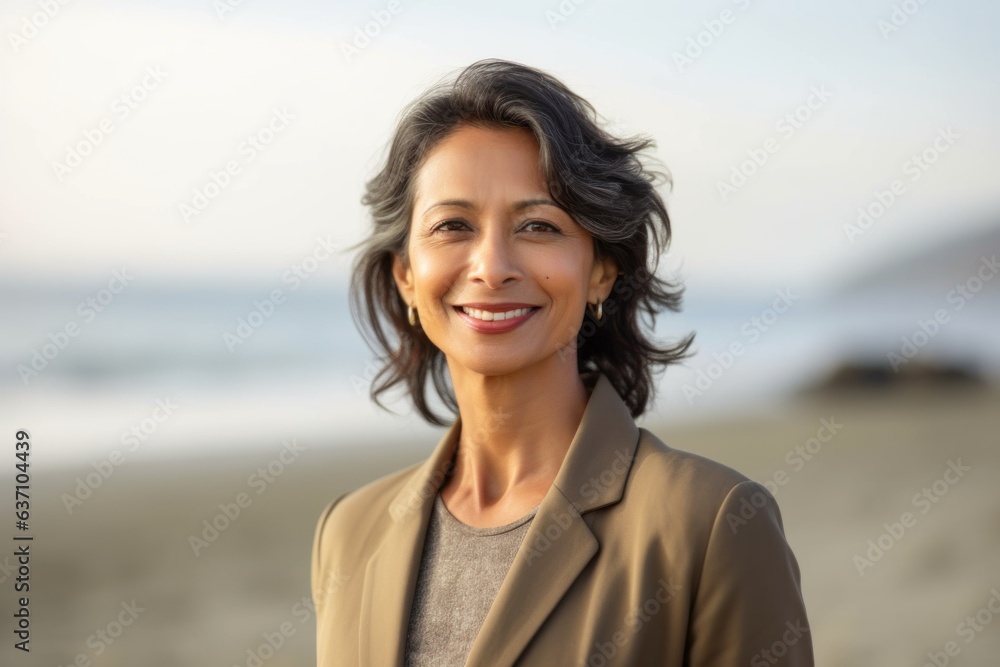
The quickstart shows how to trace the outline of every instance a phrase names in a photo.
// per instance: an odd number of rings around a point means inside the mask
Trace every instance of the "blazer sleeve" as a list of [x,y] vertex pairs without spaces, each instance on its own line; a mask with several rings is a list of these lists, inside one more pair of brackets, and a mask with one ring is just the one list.
[[747,480],[731,488],[718,512],[710,535],[694,600],[689,628],[689,664],[693,667],[728,667],[732,665],[748,665],[752,667],[813,667],[814,663],[810,631],[800,587],[800,574],[797,562],[785,538],[779,509],[774,498],[762,484]]

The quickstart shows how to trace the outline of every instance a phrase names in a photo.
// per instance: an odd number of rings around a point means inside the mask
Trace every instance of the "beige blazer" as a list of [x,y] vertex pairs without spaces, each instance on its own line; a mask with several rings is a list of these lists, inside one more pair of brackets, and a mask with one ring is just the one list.
[[[800,585],[799,567],[785,539],[777,503],[763,486],[716,462],[671,448],[637,424],[605,375],[598,376],[580,425],[552,487],[545,496],[474,643],[466,664],[471,666],[594,667],[636,665],[715,667],[813,666],[812,645]],[[312,559],[312,591],[317,610],[317,662],[323,667],[402,666],[409,618],[429,516],[460,431],[460,419],[450,427],[428,460],[378,479],[333,501],[322,514],[316,530]]]

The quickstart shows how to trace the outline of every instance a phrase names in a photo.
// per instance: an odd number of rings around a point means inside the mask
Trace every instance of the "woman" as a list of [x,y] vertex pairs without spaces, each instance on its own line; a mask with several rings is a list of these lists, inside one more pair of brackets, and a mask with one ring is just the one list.
[[320,665],[348,665],[582,665],[812,665],[811,643],[795,560],[785,540],[778,508],[766,488],[715,462],[670,448],[633,421],[651,402],[654,370],[685,358],[693,337],[664,349],[651,340],[638,317],[680,307],[681,288],[654,275],[657,259],[670,240],[670,225],[655,177],[640,158],[653,141],[616,139],[599,127],[593,107],[547,74],[519,64],[487,59],[425,92],[401,116],[384,167],[366,186],[374,227],[355,266],[353,311],[386,361],[371,390],[374,399],[393,386],[404,385],[419,412],[429,423],[447,423],[429,405],[427,382],[456,417],[428,460],[377,480],[331,502],[317,526],[312,564]]

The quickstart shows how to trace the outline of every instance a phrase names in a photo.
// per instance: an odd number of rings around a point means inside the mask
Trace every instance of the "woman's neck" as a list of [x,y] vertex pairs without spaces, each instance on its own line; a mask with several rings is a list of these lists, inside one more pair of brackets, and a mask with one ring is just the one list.
[[462,424],[454,470],[442,492],[450,503],[448,508],[462,506],[468,514],[487,513],[496,508],[521,506],[543,496],[555,479],[579,425],[589,399],[589,390],[577,372],[575,362],[571,365],[554,358],[556,363],[549,367],[534,368],[503,376],[485,376],[468,372],[452,374]]

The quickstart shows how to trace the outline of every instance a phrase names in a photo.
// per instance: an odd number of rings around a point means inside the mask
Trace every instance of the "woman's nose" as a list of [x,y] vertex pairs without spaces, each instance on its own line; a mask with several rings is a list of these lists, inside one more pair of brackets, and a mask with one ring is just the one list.
[[482,282],[487,288],[496,289],[520,278],[521,274],[510,236],[505,231],[495,230],[484,230],[477,239],[472,249],[469,279],[475,282]]

